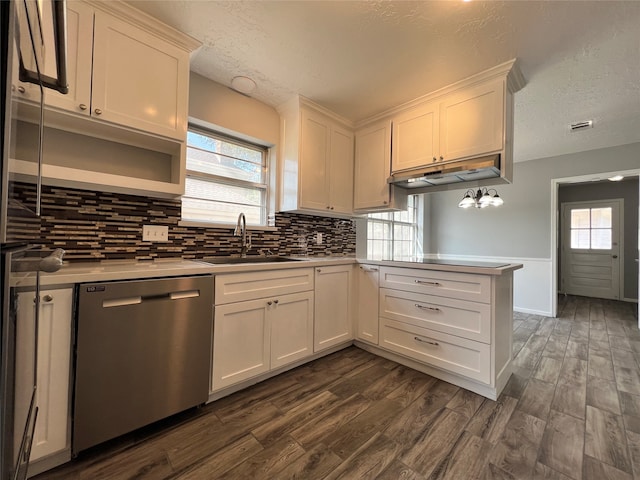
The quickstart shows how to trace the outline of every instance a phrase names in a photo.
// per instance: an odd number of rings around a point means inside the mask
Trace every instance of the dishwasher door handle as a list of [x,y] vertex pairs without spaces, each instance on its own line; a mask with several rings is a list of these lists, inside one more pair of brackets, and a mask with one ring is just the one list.
[[114,299],[104,300],[102,303],[102,307],[105,308],[125,306],[131,305],[142,304],[142,296],[135,296],[133,297],[127,297]]
[[198,290],[192,290],[190,291],[170,292],[169,296],[171,300],[185,299],[188,298],[195,298],[200,296],[200,291]]

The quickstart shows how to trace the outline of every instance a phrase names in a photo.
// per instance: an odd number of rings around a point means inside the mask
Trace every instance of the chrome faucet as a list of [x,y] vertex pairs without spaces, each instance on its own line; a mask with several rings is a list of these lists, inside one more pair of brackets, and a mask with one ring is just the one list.
[[246,228],[246,219],[244,213],[240,213],[238,217],[237,224],[234,231],[234,236],[241,236],[241,257],[246,257],[247,251],[251,246],[251,236],[247,235]]

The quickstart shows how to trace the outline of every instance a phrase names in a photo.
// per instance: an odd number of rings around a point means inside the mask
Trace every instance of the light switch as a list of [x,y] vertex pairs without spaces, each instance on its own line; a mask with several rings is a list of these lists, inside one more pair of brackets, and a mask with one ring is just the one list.
[[168,226],[156,225],[143,225],[142,238],[143,241],[156,242],[168,242]]

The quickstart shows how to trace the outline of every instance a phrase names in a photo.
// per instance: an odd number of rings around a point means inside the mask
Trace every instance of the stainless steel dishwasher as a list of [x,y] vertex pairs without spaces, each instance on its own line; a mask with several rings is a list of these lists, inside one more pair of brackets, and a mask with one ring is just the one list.
[[80,451],[207,401],[211,355],[213,307],[213,276],[198,276],[85,284],[79,286],[75,366],[76,364],[72,448],[74,455]]

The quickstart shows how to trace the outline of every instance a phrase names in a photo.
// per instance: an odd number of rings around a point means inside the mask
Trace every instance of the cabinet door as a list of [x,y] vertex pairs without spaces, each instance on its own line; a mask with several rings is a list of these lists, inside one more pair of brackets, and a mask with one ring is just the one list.
[[351,315],[352,311],[352,265],[333,266],[317,268],[315,276],[314,343],[314,353],[352,339]]
[[[67,71],[69,86],[69,93],[65,95],[50,89],[44,89],[46,104],[73,111],[79,112],[78,103],[85,103],[87,108],[86,112],[88,116],[91,88],[91,67],[93,36],[93,10],[86,4],[76,1],[66,1],[67,30]],[[32,83],[20,82],[18,78],[18,56],[14,43],[13,66],[13,86],[17,86],[17,94],[20,98],[36,102],[40,102],[40,88]],[[43,18],[43,38],[52,39],[54,34],[53,28],[51,6],[48,2],[41,11]],[[40,66],[43,74],[52,77],[57,77],[55,53],[46,50],[44,56],[44,66]],[[36,71],[36,65],[26,65],[29,70]]]
[[189,55],[172,44],[102,12],[95,12],[92,101],[92,115],[107,121],[184,141],[186,134],[186,114],[188,98]]
[[272,304],[268,306],[271,331],[271,368],[273,369],[310,356],[313,352],[313,291],[280,296],[272,300]]
[[391,160],[391,121],[384,121],[356,133],[355,140],[355,168],[354,191],[354,210],[389,207],[390,201],[390,192],[391,186],[386,182],[391,172],[390,164]]
[[[45,104],[85,115],[90,115],[91,95],[92,55],[93,49],[93,9],[86,4],[78,1],[66,1],[67,27],[67,68],[69,87],[69,93],[64,95],[54,90],[45,89]],[[56,77],[55,66],[55,58],[49,55],[45,59],[45,74]]]
[[437,161],[439,153],[438,141],[439,135],[439,112],[437,103],[430,103],[413,108],[393,119],[393,128],[392,171],[397,172],[423,166]]
[[[64,450],[70,446],[69,431],[69,400],[71,360],[71,335],[73,288],[41,290],[39,325],[37,336],[37,363],[36,398],[38,413],[30,461],[34,461],[56,452]],[[18,293],[16,328],[16,398],[31,398],[31,386],[20,381],[24,376],[19,372],[31,370],[33,351],[27,346],[35,334],[34,327],[35,306],[33,292]],[[21,400],[16,402],[16,418],[22,418],[23,414],[17,410],[27,403]]]
[[505,79],[498,79],[487,83],[456,92],[446,97],[441,104],[440,143],[440,154],[446,161],[486,154],[502,150],[504,145],[504,129]]
[[330,207],[329,202],[329,182],[330,128],[331,128],[327,118],[306,109],[301,109],[300,161],[300,184],[299,188],[300,208],[307,209],[328,211]]
[[339,213],[350,214],[353,212],[353,196],[354,138],[353,134],[348,131],[335,127],[331,129],[330,146],[329,168],[330,178],[330,211]]
[[378,345],[379,317],[379,268],[374,265],[360,265],[357,274],[357,303],[356,326],[356,338]]
[[270,354],[270,345],[268,332],[267,311],[267,299],[261,299],[224,305],[215,307],[214,324],[212,379],[212,392],[265,372],[269,370]]

